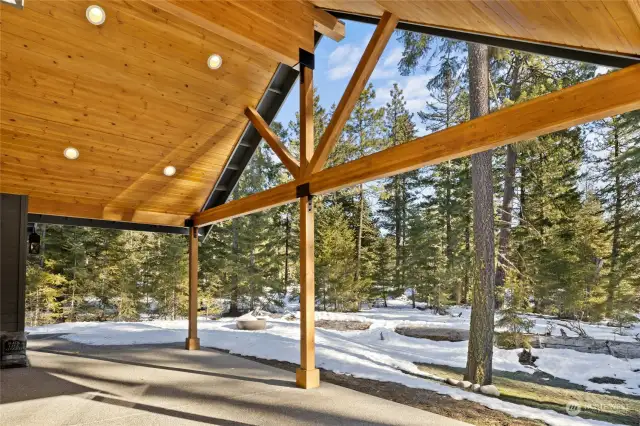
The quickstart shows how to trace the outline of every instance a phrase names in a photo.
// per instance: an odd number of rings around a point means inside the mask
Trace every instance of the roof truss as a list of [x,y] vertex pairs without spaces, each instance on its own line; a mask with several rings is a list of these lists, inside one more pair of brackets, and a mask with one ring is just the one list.
[[297,197],[297,186],[308,184],[310,194],[323,194],[361,183],[409,171],[512,143],[550,133],[595,120],[630,111],[640,108],[640,64],[638,64],[537,98],[417,139],[341,165],[320,171],[274,188],[194,215],[193,220],[197,227],[252,213],[294,201]]

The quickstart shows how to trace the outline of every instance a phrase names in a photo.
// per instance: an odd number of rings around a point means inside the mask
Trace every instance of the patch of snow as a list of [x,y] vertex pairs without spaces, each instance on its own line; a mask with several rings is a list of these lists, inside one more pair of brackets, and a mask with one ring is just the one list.
[[[419,370],[414,363],[429,363],[459,367],[465,367],[467,354],[467,342],[439,342],[402,336],[391,331],[399,324],[412,323],[435,327],[461,328],[469,321],[468,308],[451,309],[453,314],[464,313],[461,317],[435,315],[425,311],[402,309],[374,309],[365,313],[352,314],[317,312],[316,319],[360,321],[372,322],[371,328],[363,332],[316,329],[317,366],[341,374],[375,380],[396,382],[410,387],[426,389],[458,399],[467,399],[514,416],[541,420],[552,425],[603,424],[607,423],[571,417],[552,411],[523,406],[427,380],[415,376],[433,377]],[[269,320],[267,330],[244,332],[236,330],[233,317],[215,321],[199,319],[200,345],[228,350],[232,353],[268,359],[298,363],[300,339],[299,321]],[[625,361],[606,355],[596,355],[556,349],[536,350],[540,370],[596,390],[613,389],[636,395],[640,394],[640,375],[631,370],[640,367],[640,360]],[[63,337],[75,342],[93,345],[120,345],[183,342],[188,325],[187,321],[156,321],[140,323],[114,322],[68,323],[51,325],[28,329],[32,333],[70,333]],[[531,368],[523,366],[518,362],[518,350],[494,349],[494,368],[498,370],[532,372]],[[625,385],[594,384],[587,380],[595,375],[606,375],[628,380]]]

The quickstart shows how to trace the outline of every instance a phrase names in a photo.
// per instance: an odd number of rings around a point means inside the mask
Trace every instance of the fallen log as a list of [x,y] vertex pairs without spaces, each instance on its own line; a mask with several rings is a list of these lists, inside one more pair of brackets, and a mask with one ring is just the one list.
[[624,358],[633,359],[640,358],[640,343],[632,342],[624,342],[601,339],[596,339],[588,337],[549,336],[539,335],[528,335],[531,346],[535,348],[573,349],[579,352],[607,354],[619,358]]
[[400,326],[396,327],[395,332],[408,337],[421,338],[437,341],[446,341],[455,342],[469,340],[469,331],[461,329],[441,328],[436,328],[420,326],[413,326],[410,325],[406,326]]

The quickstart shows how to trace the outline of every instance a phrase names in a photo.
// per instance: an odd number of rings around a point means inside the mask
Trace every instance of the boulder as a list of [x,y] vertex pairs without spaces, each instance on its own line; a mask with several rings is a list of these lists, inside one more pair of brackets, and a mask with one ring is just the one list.
[[460,381],[457,380],[452,378],[447,378],[446,381],[446,383],[451,385],[454,386],[458,386],[458,385]]
[[473,384],[471,390],[474,392],[479,392],[481,387],[481,385],[477,384]]
[[500,396],[500,393],[496,386],[492,385],[485,385],[480,387],[480,392],[483,394],[498,397]]
[[460,381],[457,386],[463,389],[468,389],[473,385],[471,382],[467,381]]

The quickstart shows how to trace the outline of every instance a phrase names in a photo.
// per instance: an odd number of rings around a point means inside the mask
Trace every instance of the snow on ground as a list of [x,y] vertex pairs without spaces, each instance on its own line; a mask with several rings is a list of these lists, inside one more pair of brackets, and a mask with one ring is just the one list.
[[[414,362],[464,367],[466,363],[467,342],[439,342],[397,335],[393,330],[398,324],[420,324],[431,327],[469,328],[469,310],[465,308],[452,308],[453,315],[463,312],[460,317],[434,315],[429,312],[398,307],[347,314],[324,312],[317,312],[317,319],[366,321],[373,323],[367,331],[340,331],[316,329],[317,366],[334,372],[375,380],[396,382],[411,387],[425,389],[448,395],[455,399],[468,399],[515,416],[541,420],[553,425],[608,424],[565,415],[552,411],[518,405],[483,395],[469,392],[415,376],[425,374],[416,367]],[[598,391],[614,390],[640,396],[640,373],[632,371],[640,368],[640,359],[626,361],[607,355],[587,354],[569,350],[545,349],[533,351],[540,357],[537,363],[540,370]],[[201,319],[198,324],[202,346],[224,349],[233,353],[295,363],[299,363],[299,321],[269,319],[267,329],[263,331],[241,331],[236,329],[234,319],[223,319],[216,321]],[[134,323],[114,322],[90,323],[67,323],[38,327],[27,330],[32,333],[69,333],[63,338],[80,343],[95,345],[122,345],[182,342],[186,334],[187,321],[156,321]],[[500,370],[534,372],[531,368],[519,364],[516,350],[504,350],[496,348],[494,354],[494,368]],[[625,385],[595,384],[587,380],[595,376],[608,376],[627,380]],[[611,327],[591,326],[603,336],[612,334]]]

